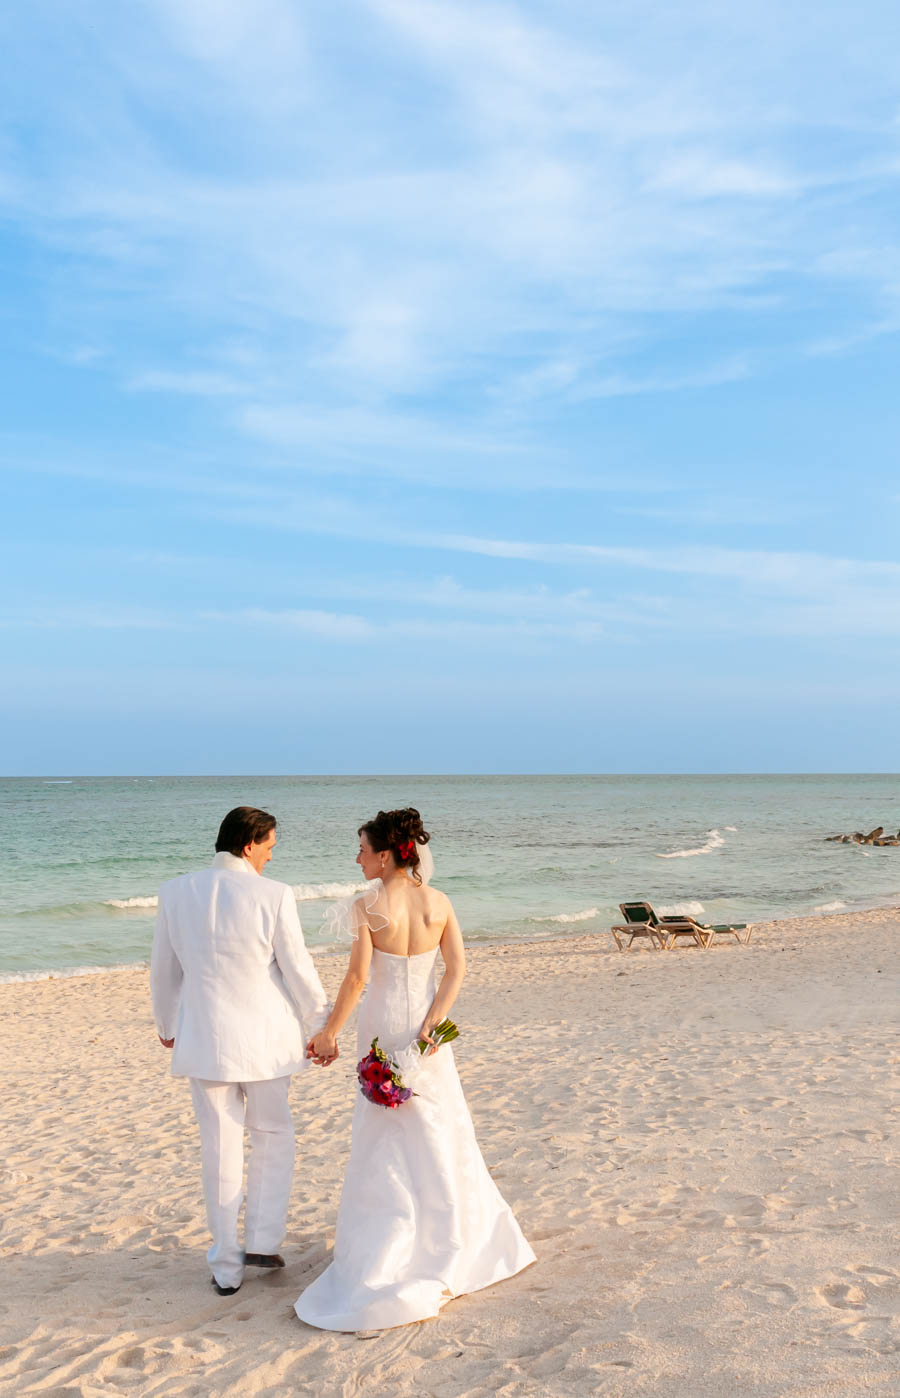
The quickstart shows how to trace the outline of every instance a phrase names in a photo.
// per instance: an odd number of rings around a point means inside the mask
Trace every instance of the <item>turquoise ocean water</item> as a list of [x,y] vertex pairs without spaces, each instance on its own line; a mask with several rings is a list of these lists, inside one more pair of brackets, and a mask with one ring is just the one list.
[[751,920],[900,902],[900,850],[826,844],[825,835],[883,825],[892,834],[900,828],[900,778],[882,775],[800,776],[283,777],[0,779],[0,815],[6,849],[0,872],[0,979],[147,961],[151,941],[156,890],[160,882],[210,861],[220,816],[237,803],[260,805],[277,815],[279,842],[269,873],[294,887],[307,940],[315,948],[325,944],[320,930],[329,899],[349,892],[358,884],[356,829],[380,807],[416,804],[433,834],[436,885],[452,896],[468,940],[524,940],[580,933],[610,925],[622,900],[646,898],[665,911],[691,911],[707,920]]

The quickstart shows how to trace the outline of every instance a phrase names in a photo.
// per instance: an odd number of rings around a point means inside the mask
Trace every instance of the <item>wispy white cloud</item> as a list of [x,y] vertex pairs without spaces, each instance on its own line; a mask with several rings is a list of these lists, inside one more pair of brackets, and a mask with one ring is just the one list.
[[220,631],[294,638],[352,655],[358,647],[443,643],[453,651],[492,646],[500,653],[562,643],[614,646],[618,655],[640,644],[696,643],[701,636],[709,647],[726,638],[803,638],[808,642],[900,637],[900,565],[867,565],[856,561],[785,555],[775,559],[719,556],[701,568],[695,558],[677,561],[688,588],[648,590],[640,578],[649,560],[618,552],[614,572],[578,588],[471,587],[452,577],[355,580],[321,574],[284,591],[303,600],[300,605],[156,608],[89,601],[62,606],[51,600],[0,612],[0,629],[8,633],[64,630],[70,638],[93,632],[181,634],[208,637]]
[[248,627],[276,627],[294,634],[300,634],[333,641],[358,643],[377,639],[377,627],[363,616],[304,608],[269,610],[262,608],[242,608],[231,612],[217,611],[203,614],[201,620],[230,624],[236,623]]
[[[388,550],[383,556],[414,570],[409,580],[394,582],[378,577],[350,585],[326,570],[314,591],[319,598],[372,599],[452,610],[537,619],[551,613],[574,620],[611,625],[636,618],[652,627],[664,613],[659,596],[670,591],[665,579],[682,579],[696,590],[717,582],[734,588],[726,609],[733,627],[824,636],[829,630],[893,635],[900,613],[900,564],[892,560],[846,557],[809,550],[754,549],[683,543],[683,529],[640,546],[593,541],[608,528],[602,519],[590,527],[594,540],[563,540],[469,533],[440,527],[441,500],[420,496],[415,511],[405,496],[397,513],[343,493],[301,490],[278,470],[248,480],[190,468],[190,457],[173,471],[125,467],[117,462],[51,463],[50,471],[121,484],[124,478],[138,488],[195,498],[198,518],[220,520],[278,533],[293,533]],[[455,557],[476,557],[580,576],[580,586],[545,590],[545,584],[511,588],[504,583],[483,590],[447,576],[441,581],[423,577],[417,557]],[[674,519],[683,525],[756,520],[762,527],[771,521],[765,509],[732,496],[675,506],[669,492],[665,504],[638,506],[633,499],[616,501],[611,510]],[[313,609],[298,608],[296,624],[327,629],[331,608]],[[690,615],[696,630],[723,624],[709,608],[697,608],[695,595]],[[686,625],[689,615],[683,596],[672,599]],[[610,595],[609,578],[616,578],[615,591]]]
[[[861,240],[860,211],[832,202],[825,220],[813,197],[824,181],[834,191],[877,167],[874,148],[889,145],[875,129],[825,175],[794,134],[826,119],[817,95],[779,73],[763,118],[734,62],[678,65],[664,42],[635,44],[628,21],[615,30],[563,9],[541,19],[525,5],[376,0],[353,7],[368,48],[400,67],[399,91],[425,86],[444,95],[444,103],[423,106],[423,131],[411,133],[405,105],[381,90],[376,97],[330,67],[330,37],[324,16],[300,12],[285,0],[265,0],[252,16],[239,4],[169,0],[140,14],[141,44],[105,5],[94,87],[60,99],[66,122],[47,128],[45,175],[38,181],[23,162],[8,175],[9,214],[29,230],[78,256],[78,276],[56,290],[63,302],[77,295],[99,329],[123,291],[160,314],[217,319],[222,332],[275,338],[294,383],[281,384],[260,411],[288,414],[324,390],[350,401],[421,393],[477,377],[482,393],[556,361],[569,389],[584,375],[599,397],[638,392],[644,384],[680,385],[675,367],[650,374],[617,368],[597,378],[596,359],[637,317],[650,344],[656,336],[647,316],[787,308],[786,275],[872,279],[880,295],[888,277],[852,251]],[[131,346],[123,381],[171,390],[214,394],[220,368],[215,362],[159,368]],[[768,53],[765,22],[716,21],[688,5],[676,53],[702,19],[727,56],[732,27],[746,28],[746,51]],[[176,139],[140,113],[162,106],[173,92],[190,92],[189,115],[202,139]],[[214,132],[234,153],[226,172],[203,144]],[[827,119],[838,128],[853,116],[834,101]],[[714,367],[695,371],[709,387],[720,381]]]
[[264,404],[250,404],[236,414],[236,423],[249,434],[280,445],[314,447],[397,449],[414,452],[420,458],[423,453],[452,453],[463,457],[474,451],[480,456],[523,453],[515,442],[503,441],[498,433],[491,439],[486,432],[475,432],[464,427],[445,425],[438,421],[381,411],[362,409],[321,408],[315,405],[268,406]]
[[239,380],[220,373],[209,371],[193,371],[147,370],[133,376],[127,381],[126,386],[130,391],[171,393],[191,396],[210,397],[235,396],[247,391]]
[[[400,413],[384,408],[359,406],[331,407],[300,403],[252,402],[236,410],[234,424],[247,438],[290,451],[289,461],[302,470],[330,473],[357,473],[363,466],[383,477],[396,477],[424,487],[446,485],[478,492],[506,486],[525,491],[539,488],[617,490],[623,482],[622,473],[589,471],[559,447],[536,444],[517,424],[484,416],[460,423],[440,413],[428,416],[408,410]],[[642,480],[633,476],[629,484],[640,490]]]
[[900,588],[900,563],[828,557],[820,554],[680,545],[639,548],[606,545],[481,538],[472,535],[430,535],[431,544],[492,557],[556,563],[573,562],[608,564],[646,571],[732,579],[761,588],[772,587],[787,589],[799,594],[815,594],[819,588],[862,583],[875,587]]
[[96,601],[73,605],[60,605],[56,600],[42,604],[32,603],[19,607],[6,606],[0,610],[0,629],[8,630],[123,631],[182,631],[188,628],[188,623],[176,613],[160,607],[122,606],[112,603]]
[[642,378],[630,378],[623,374],[616,374],[594,381],[584,380],[573,390],[572,398],[579,400],[676,392],[686,389],[704,389],[749,378],[751,371],[747,358],[732,357],[726,361],[695,372],[667,375],[659,375]]
[[290,78],[293,84],[302,81],[308,58],[305,35],[297,8],[286,0],[256,0],[251,11],[238,0],[156,0],[155,7],[163,19],[176,46],[188,57],[203,63],[207,69],[218,67],[230,82],[242,77],[252,81],[255,95],[263,86],[271,86],[274,77]]
[[562,614],[551,620],[520,616],[492,620],[445,616],[383,616],[372,619],[359,615],[288,609],[243,609],[232,614],[210,613],[208,620],[255,629],[277,630],[289,636],[300,635],[338,644],[392,646],[404,643],[502,647],[505,654],[521,646],[559,641],[589,643],[607,635],[607,626],[599,619]]
[[104,358],[105,351],[98,346],[82,345],[67,351],[59,351],[59,357],[65,361],[77,366],[91,366]]
[[776,506],[772,501],[723,491],[717,492],[689,492],[680,501],[671,499],[659,504],[650,503],[616,502],[612,508],[618,516],[667,523],[680,532],[685,526],[693,530],[711,527],[770,526],[798,519],[808,520],[826,509],[822,504],[815,506],[806,495],[799,495],[792,501],[784,496],[780,497]]
[[[520,375],[511,375],[493,394],[502,405],[545,404],[549,401],[580,403],[596,399],[628,397],[650,394],[679,392],[683,390],[712,388],[750,378],[754,370],[748,357],[734,355],[691,371],[681,370],[667,374],[638,375],[621,372],[598,375],[594,364],[574,354],[539,364]],[[638,347],[631,346],[632,358],[638,358]],[[623,344],[621,351],[622,359],[629,352]]]
[[864,348],[876,340],[900,333],[900,306],[898,306],[898,314],[894,317],[882,317],[867,324],[862,324],[844,334],[836,333],[808,342],[804,347],[805,352],[812,357],[829,357],[842,356]]
[[647,189],[674,192],[692,199],[706,199],[734,195],[755,198],[769,198],[801,194],[804,183],[784,173],[735,159],[718,160],[710,150],[683,152],[664,161],[647,180]]

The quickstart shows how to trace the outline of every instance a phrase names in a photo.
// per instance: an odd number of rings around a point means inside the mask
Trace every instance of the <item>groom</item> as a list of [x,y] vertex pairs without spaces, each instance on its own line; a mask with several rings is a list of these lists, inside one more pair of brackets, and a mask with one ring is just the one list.
[[[294,1162],[294,1135],[288,1100],[290,1075],[307,1067],[304,1046],[324,1025],[330,1008],[303,937],[291,887],[260,877],[277,842],[275,817],[252,807],[236,807],[226,815],[219,829],[213,866],[169,881],[160,890],[151,962],[151,990],[159,1039],[172,1053],[172,1075],[188,1077],[200,1131],[204,1189],[213,1244],[208,1254],[214,1288],[221,1295],[233,1295],[241,1286],[245,1265],[272,1268],[285,1265],[278,1252],[284,1236]],[[238,1245],[238,1216],[242,1200],[244,1121],[249,1127],[252,1149],[248,1169],[245,1224],[246,1252]]]

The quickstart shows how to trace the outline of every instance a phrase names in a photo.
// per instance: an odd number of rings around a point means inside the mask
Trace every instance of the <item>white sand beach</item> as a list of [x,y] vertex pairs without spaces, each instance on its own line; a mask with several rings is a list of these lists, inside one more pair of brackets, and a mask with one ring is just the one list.
[[[3,1055],[0,1393],[55,1395],[432,1395],[436,1398],[587,1394],[693,1398],[839,1398],[900,1392],[900,1048],[898,1044],[900,909],[774,922],[757,928],[750,945],[617,953],[605,930],[553,943],[470,948],[470,973],[454,1015],[463,1030],[456,1054],[486,1161],[538,1254],[538,1263],[511,1281],[449,1304],[437,1320],[367,1337],[318,1332],[296,1320],[292,1301],[324,1265],[330,1250],[354,1093],[354,1032],[345,1031],[339,1064],[297,1078],[293,1091],[299,1150],[283,1272],[250,1276],[237,1296],[219,1299],[209,1286],[197,1135],[186,1082],[172,1080],[151,1020],[146,970],[0,986],[0,1041]],[[344,962],[322,956],[323,980],[334,991]]]

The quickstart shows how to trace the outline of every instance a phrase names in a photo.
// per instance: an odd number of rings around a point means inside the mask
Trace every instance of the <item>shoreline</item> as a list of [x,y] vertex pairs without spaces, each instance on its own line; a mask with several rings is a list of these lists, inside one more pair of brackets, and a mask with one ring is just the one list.
[[[149,960],[66,967],[36,968],[25,971],[0,971],[0,989],[5,986],[89,978],[107,975],[114,976],[130,971],[149,970]],[[543,936],[496,938],[464,938],[467,952],[489,948],[537,948],[555,944],[566,946],[583,938],[595,938],[608,932],[608,923],[592,929],[582,929],[579,924],[572,924],[579,929],[567,933],[560,928]],[[801,914],[790,913],[752,923],[755,937],[757,929],[780,926],[786,923],[817,923],[830,919],[862,916],[868,914],[900,914],[900,903],[823,909]],[[347,955],[346,948],[335,945],[312,946],[306,943],[311,956],[324,959]],[[617,948],[611,942],[611,948],[614,952]]]

